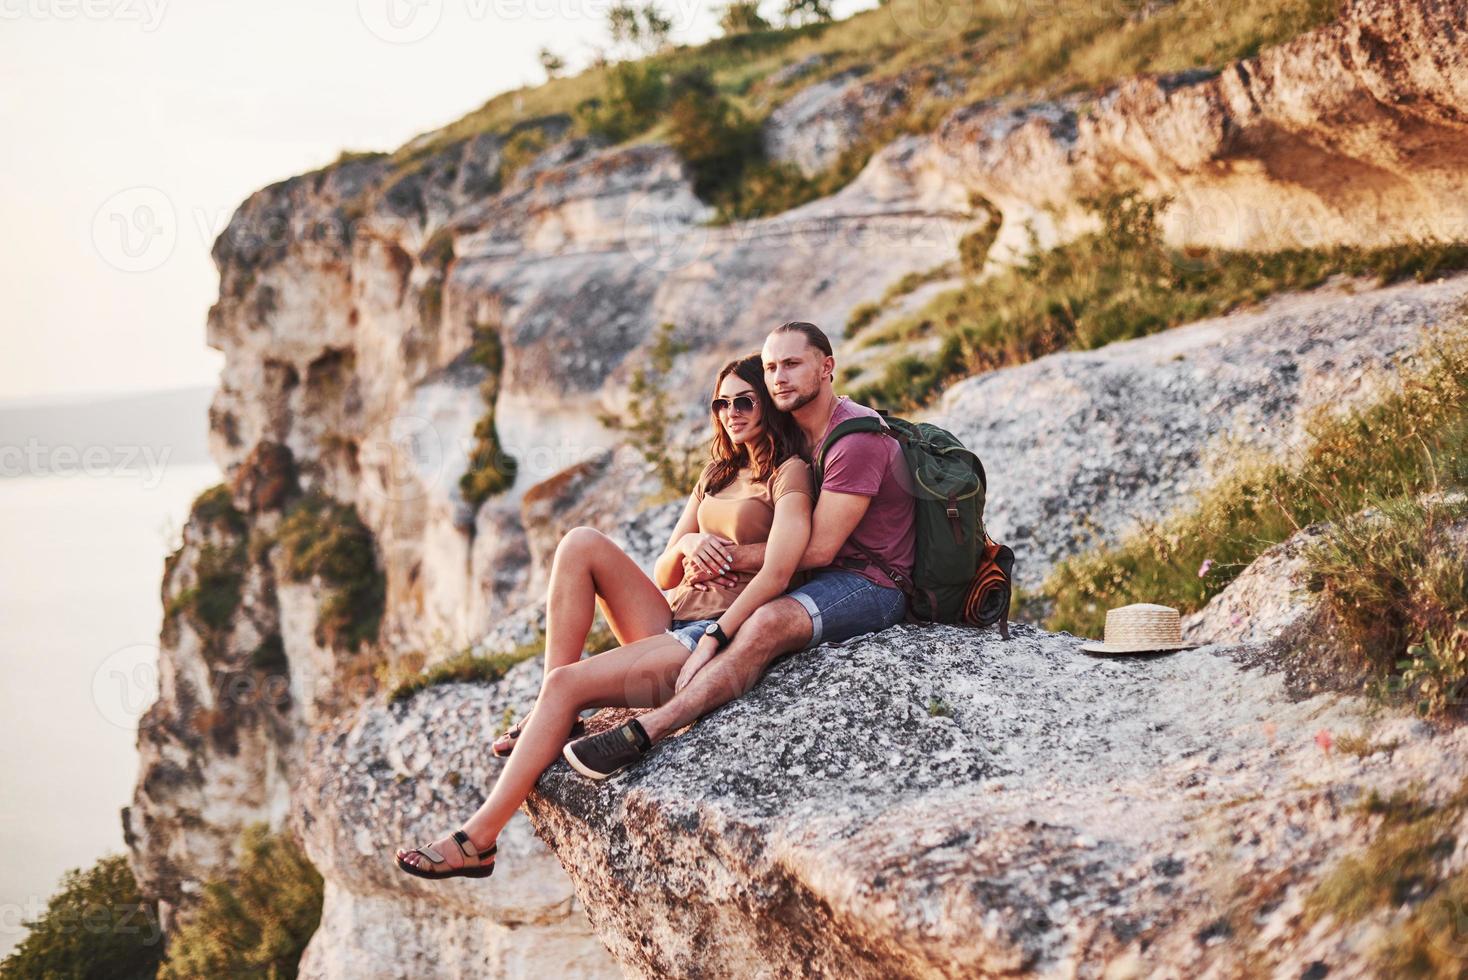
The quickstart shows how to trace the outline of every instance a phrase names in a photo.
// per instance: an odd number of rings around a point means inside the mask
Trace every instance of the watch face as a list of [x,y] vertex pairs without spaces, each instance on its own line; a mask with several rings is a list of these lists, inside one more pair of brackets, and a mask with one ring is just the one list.
[[718,628],[717,623],[714,624],[710,624],[706,627],[705,632],[706,635],[714,635]]

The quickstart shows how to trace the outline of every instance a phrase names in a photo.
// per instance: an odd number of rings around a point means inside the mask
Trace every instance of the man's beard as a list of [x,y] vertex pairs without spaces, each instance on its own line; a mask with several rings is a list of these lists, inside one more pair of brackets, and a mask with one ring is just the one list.
[[795,400],[787,406],[778,406],[782,412],[793,413],[811,402],[819,395],[819,388],[807,393],[801,393],[795,396]]

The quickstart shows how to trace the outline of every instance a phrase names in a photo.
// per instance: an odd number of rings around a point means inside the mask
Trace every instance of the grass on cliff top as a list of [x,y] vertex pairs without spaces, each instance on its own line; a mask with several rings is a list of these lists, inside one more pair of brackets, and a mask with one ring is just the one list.
[[388,702],[395,703],[408,700],[421,691],[440,684],[465,682],[478,683],[494,683],[503,678],[510,668],[539,654],[542,650],[536,643],[521,646],[513,651],[487,656],[478,656],[467,650],[398,681],[391,686]]
[[[637,62],[593,67],[577,75],[503,93],[446,127],[414,138],[391,155],[405,170],[455,143],[488,132],[507,134],[517,125],[551,115],[568,114],[582,133],[611,113],[621,122],[608,130],[617,142],[667,136],[668,116],[664,105],[618,106],[628,93],[627,78],[642,79],[634,88],[648,99],[656,85],[650,80],[706,72],[720,98],[741,119],[756,125],[778,104],[804,88],[849,68],[866,67],[868,80],[903,74],[909,85],[908,103],[870,132],[827,173],[808,180],[791,168],[741,164],[723,176],[738,187],[725,187],[725,217],[770,214],[833,192],[854,177],[876,149],[902,133],[931,130],[948,108],[977,99],[1007,96],[1035,99],[1087,89],[1134,74],[1220,67],[1330,21],[1340,8],[1340,0],[1241,0],[1225,5],[1208,0],[1180,0],[1163,6],[1135,0],[1100,5],[1086,0],[1061,0],[1036,6],[1004,0],[890,0],[882,6],[830,24],[729,35],[700,45],[675,47]],[[814,57],[817,67],[778,88],[761,82],[780,69]]]
[[[1055,603],[1046,628],[1100,637],[1106,609],[1142,601],[1170,604],[1186,614],[1204,606],[1265,550],[1315,521],[1333,521],[1335,529],[1306,554],[1313,585],[1324,594],[1331,651],[1347,664],[1367,667],[1384,683],[1378,694],[1409,696],[1423,714],[1438,714],[1462,706],[1468,674],[1468,571],[1443,534],[1451,524],[1468,517],[1468,505],[1454,502],[1449,493],[1468,490],[1468,323],[1443,333],[1430,350],[1430,364],[1402,376],[1400,389],[1346,415],[1319,411],[1307,424],[1307,443],[1294,460],[1246,462],[1199,495],[1194,506],[1140,530],[1115,546],[1097,548],[1058,562],[1040,591]],[[1306,656],[1326,656],[1321,647],[1306,647]],[[1366,507],[1377,508],[1377,516],[1357,516]]]
[[1412,278],[1423,281],[1468,268],[1468,243],[1417,242],[1371,249],[1348,247],[1251,252],[1209,248],[1171,248],[1163,242],[1155,217],[1165,201],[1146,201],[1131,192],[1091,202],[1102,228],[1047,251],[1035,249],[1024,263],[935,297],[925,307],[860,339],[863,347],[938,336],[942,342],[931,356],[901,355],[888,362],[879,377],[849,392],[858,401],[895,411],[913,410],[931,403],[948,383],[971,375],[1025,362],[1062,349],[1092,349],[1234,310],[1281,292],[1313,288],[1336,275],[1371,277],[1381,285]]

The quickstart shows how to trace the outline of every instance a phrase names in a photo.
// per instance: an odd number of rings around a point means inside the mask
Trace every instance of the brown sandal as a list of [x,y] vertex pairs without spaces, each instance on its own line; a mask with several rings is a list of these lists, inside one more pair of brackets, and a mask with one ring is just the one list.
[[[491,750],[493,755],[498,758],[506,758],[510,755],[529,718],[517,722],[494,740]],[[568,735],[568,740],[578,738],[586,732],[585,722],[578,718],[572,727]]]
[[[493,873],[498,841],[493,843],[484,851],[475,852],[473,842],[462,828],[452,835],[465,858],[465,864],[458,868],[447,867],[443,870],[424,870],[398,856],[394,859],[400,869],[415,876],[427,879],[442,879],[456,877],[485,878]],[[409,853],[417,852],[435,864],[446,864],[446,858],[429,845],[410,849]]]

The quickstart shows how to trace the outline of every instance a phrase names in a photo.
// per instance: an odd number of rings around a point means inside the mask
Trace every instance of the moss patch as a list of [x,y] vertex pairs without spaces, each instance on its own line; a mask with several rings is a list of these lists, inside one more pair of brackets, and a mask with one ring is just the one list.
[[484,414],[476,424],[474,432],[476,443],[465,472],[460,479],[460,490],[465,500],[476,508],[492,496],[505,492],[513,485],[517,471],[517,461],[505,452],[499,440],[496,423],[496,406],[503,370],[503,347],[497,327],[483,324],[476,328],[471,356],[475,362],[486,369],[486,377],[479,388],[486,407]]
[[[192,506],[188,525],[206,536],[197,549],[194,566],[196,577],[193,584],[165,598],[161,638],[165,644],[177,644],[179,622],[187,622],[199,637],[206,657],[217,659],[225,654],[228,638],[239,603],[249,556],[246,518],[233,505],[228,487],[220,484],[201,493]],[[165,561],[165,583],[169,583],[183,552],[183,546]]]
[[433,665],[414,676],[399,682],[393,687],[388,698],[389,703],[404,701],[421,691],[435,685],[458,682],[491,683],[499,681],[510,668],[541,653],[543,648],[535,644],[528,644],[510,652],[489,656],[476,656],[466,650],[453,657]]
[[377,564],[373,534],[362,523],[354,507],[333,500],[316,490],[297,499],[287,510],[275,540],[283,549],[286,572],[292,581],[305,584],[318,576],[326,589],[316,630],[316,642],[340,650],[353,650],[376,639],[385,605],[385,578]]

